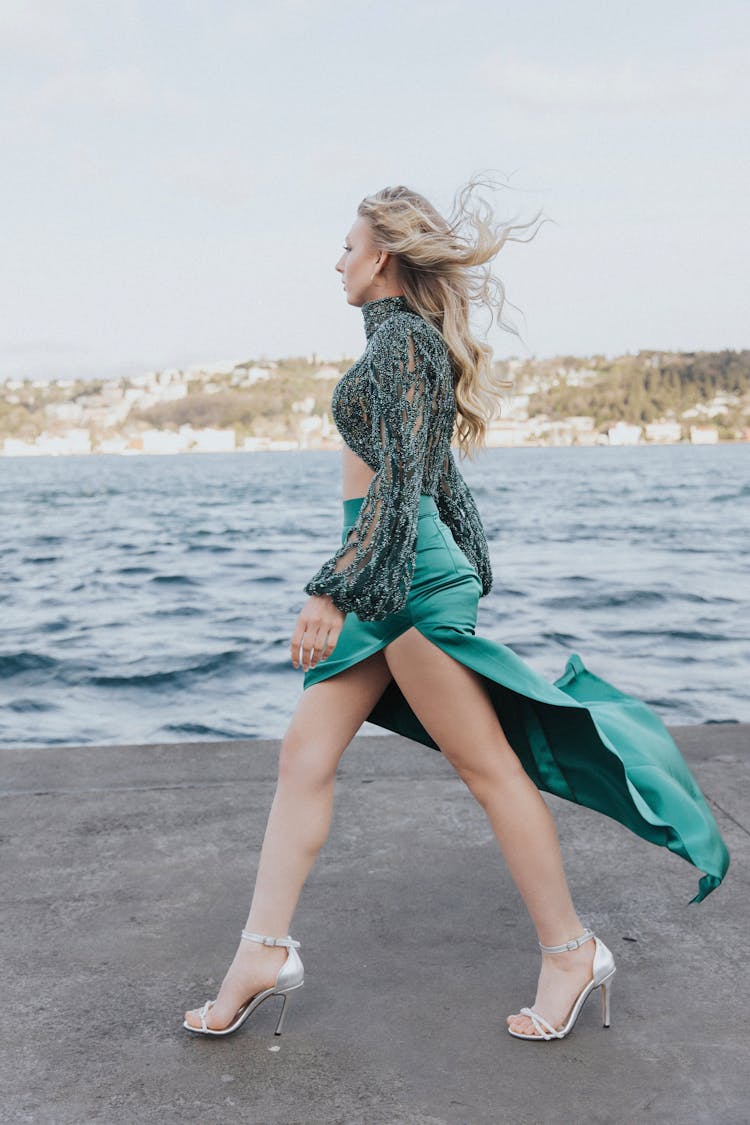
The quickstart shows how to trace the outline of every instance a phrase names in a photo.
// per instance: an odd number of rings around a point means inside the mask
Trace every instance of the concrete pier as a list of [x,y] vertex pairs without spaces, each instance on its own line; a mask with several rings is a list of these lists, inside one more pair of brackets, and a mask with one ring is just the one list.
[[750,816],[750,725],[729,723],[670,728],[708,799],[733,856],[725,884],[700,904],[688,905],[700,874],[683,860],[634,836],[610,819],[550,797],[579,914],[611,947],[619,965],[612,992],[612,1027],[602,1030],[599,993],[588,999],[573,1033],[562,1042],[526,1043],[506,1034],[504,1015],[533,1002],[539,960],[533,930],[481,809],[441,754],[398,737],[358,737],[349,747],[338,770],[332,832],[304,888],[292,926],[305,965],[306,983],[290,1000],[283,1036],[273,1042],[279,1000],[267,1000],[235,1036],[208,1041],[181,1030],[182,1011],[215,995],[244,925],[275,778],[279,741],[2,749],[2,1040],[0,1120],[61,1125],[202,1122],[315,1125],[737,1125],[750,1121],[747,1049]]

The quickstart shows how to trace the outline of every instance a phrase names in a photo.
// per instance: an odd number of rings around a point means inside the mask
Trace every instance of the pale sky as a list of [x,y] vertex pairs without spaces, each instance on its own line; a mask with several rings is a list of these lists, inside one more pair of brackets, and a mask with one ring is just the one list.
[[750,127],[750,4],[745,0],[631,0],[626,4],[556,0],[545,2],[284,0],[262,3],[223,0],[0,1],[1,282],[0,375],[114,375],[221,360],[312,354],[331,359],[360,355],[364,344],[362,313],[347,302],[334,267],[361,197],[391,183],[412,185],[447,213],[455,190],[474,172],[489,170],[508,187],[491,195],[500,218],[526,220],[541,208],[550,219],[531,243],[506,246],[495,261],[524,340],[494,328],[488,337],[498,357],[748,347]]

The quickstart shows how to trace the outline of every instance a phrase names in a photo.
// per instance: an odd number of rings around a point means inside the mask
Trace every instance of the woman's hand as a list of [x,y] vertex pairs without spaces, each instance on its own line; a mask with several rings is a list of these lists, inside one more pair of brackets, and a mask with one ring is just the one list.
[[325,660],[335,648],[346,616],[344,612],[337,608],[327,595],[313,595],[308,598],[299,615],[291,642],[291,657],[294,667],[298,669],[300,662],[300,649],[302,667],[305,672],[316,664],[317,660]]

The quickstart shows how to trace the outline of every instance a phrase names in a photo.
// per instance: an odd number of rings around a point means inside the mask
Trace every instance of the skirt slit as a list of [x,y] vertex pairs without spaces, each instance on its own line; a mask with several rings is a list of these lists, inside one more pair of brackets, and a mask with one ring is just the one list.
[[[675,852],[704,873],[692,902],[699,902],[720,885],[729,864],[729,854],[711,811],[683,756],[661,719],[649,706],[587,670],[579,654],[571,652],[561,677],[550,683],[506,645],[475,635],[481,579],[441,519],[433,497],[422,494],[420,500],[415,571],[404,609],[378,622],[360,621],[354,613],[347,613],[337,646],[327,660],[304,673],[304,688],[327,679],[379,651],[412,626],[449,655],[480,674],[507,738],[537,788],[613,818],[642,838]],[[393,678],[366,721],[440,751],[412,710]],[[343,543],[364,497],[344,501]]]

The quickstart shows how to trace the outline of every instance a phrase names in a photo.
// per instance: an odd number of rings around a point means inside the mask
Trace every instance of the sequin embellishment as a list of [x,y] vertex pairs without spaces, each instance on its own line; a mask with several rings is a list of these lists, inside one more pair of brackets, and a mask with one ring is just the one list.
[[363,304],[362,308],[367,345],[363,354],[335,385],[332,401],[333,420],[344,441],[375,473],[346,541],[305,586],[307,594],[327,594],[342,612],[354,611],[361,620],[380,620],[401,609],[406,602],[416,560],[417,524],[420,493],[434,497],[440,516],[481,579],[483,597],[492,587],[492,574],[484,529],[474,499],[454,460],[450,444],[454,428],[456,411],[449,354],[441,334],[423,318],[410,311],[404,296],[390,296]]

